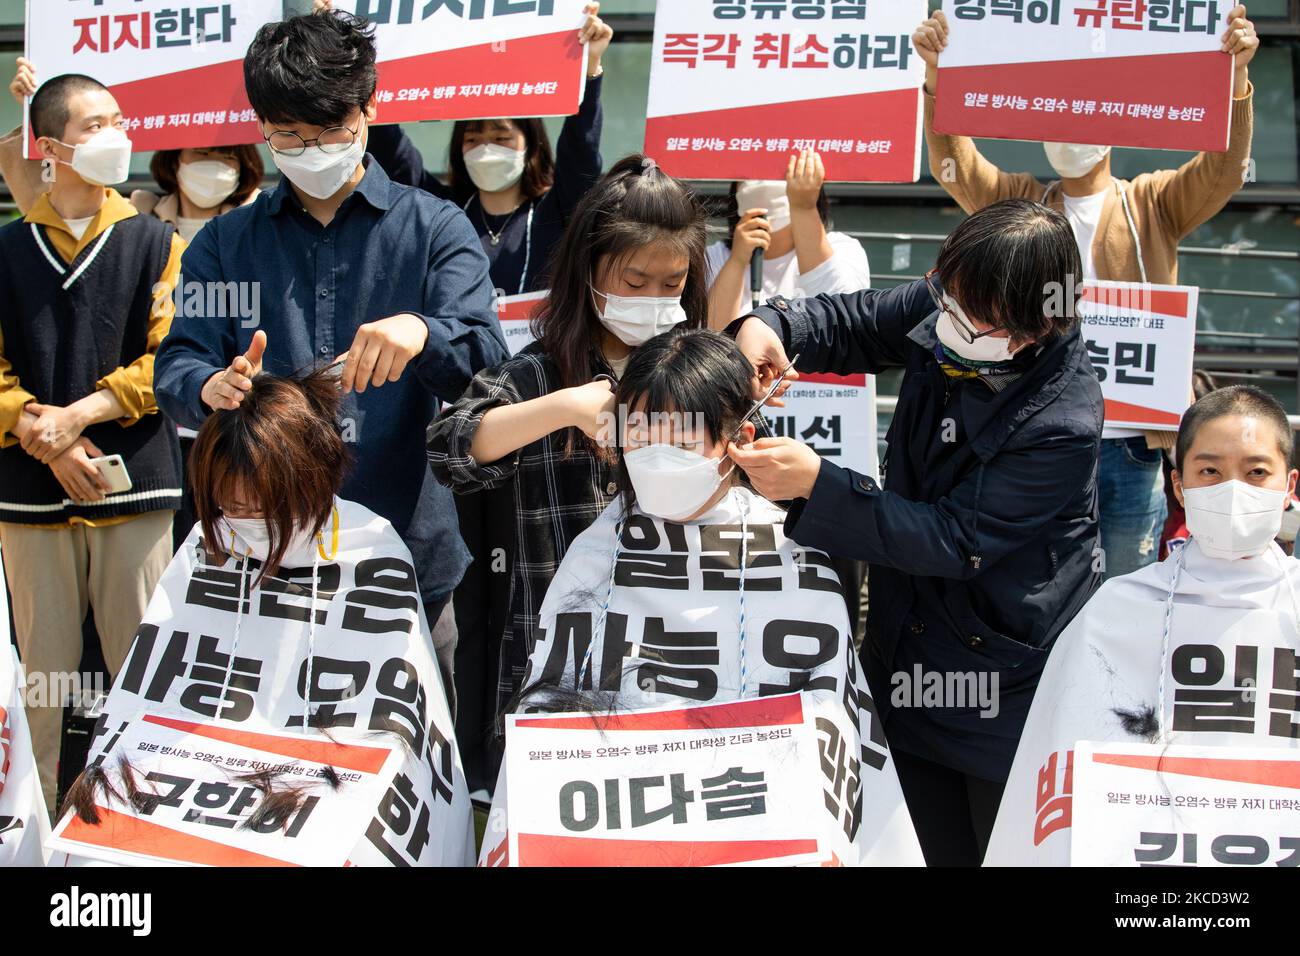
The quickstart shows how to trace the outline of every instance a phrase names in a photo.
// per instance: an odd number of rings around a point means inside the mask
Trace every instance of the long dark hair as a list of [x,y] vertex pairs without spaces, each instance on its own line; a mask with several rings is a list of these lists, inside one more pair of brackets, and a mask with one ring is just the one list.
[[190,454],[189,467],[195,507],[209,554],[223,554],[227,549],[216,531],[223,507],[238,484],[261,506],[269,533],[269,555],[259,577],[275,573],[290,541],[297,529],[322,527],[331,515],[334,499],[346,475],[348,452],[336,423],[341,398],[335,376],[323,368],[295,380],[262,373],[253,379],[252,387],[236,409],[215,411],[202,425]]
[[690,187],[660,171],[652,161],[636,153],[618,161],[578,204],[550,265],[551,290],[532,322],[533,334],[557,368],[562,388],[587,384],[602,367],[602,328],[590,287],[603,260],[617,262],[648,246],[666,247],[687,257],[689,265],[681,299],[688,329],[707,327],[708,301],[705,275],[706,217],[699,201]]
[[462,206],[478,190],[469,176],[464,157],[463,145],[466,133],[505,128],[512,122],[525,136],[525,165],[520,184],[525,200],[537,200],[550,189],[554,181],[555,165],[550,140],[542,120],[538,118],[517,118],[509,120],[489,120],[457,121],[453,127],[449,148],[449,183],[456,201]]
[[[717,442],[727,437],[741,424],[747,411],[753,406],[753,367],[731,338],[721,333],[705,329],[671,330],[654,337],[639,348],[632,356],[617,388],[617,407],[631,411],[640,403],[644,413],[671,412],[686,415],[698,415],[711,440]],[[630,511],[635,501],[635,492],[623,458],[623,438],[621,434],[618,440],[620,477],[625,513]]]

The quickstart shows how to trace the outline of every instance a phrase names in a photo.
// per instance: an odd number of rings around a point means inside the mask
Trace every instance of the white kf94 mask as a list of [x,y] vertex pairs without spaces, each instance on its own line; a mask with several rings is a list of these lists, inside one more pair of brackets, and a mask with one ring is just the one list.
[[652,444],[626,452],[624,459],[636,496],[637,504],[646,513],[669,521],[680,521],[700,511],[716,491],[723,480],[734,471],[735,464],[723,474],[717,470],[722,458],[712,458],[669,444]]
[[1280,531],[1287,494],[1285,490],[1262,488],[1235,479],[1208,486],[1183,489],[1187,528],[1203,552],[1214,558],[1229,560],[1259,555],[1265,551]]

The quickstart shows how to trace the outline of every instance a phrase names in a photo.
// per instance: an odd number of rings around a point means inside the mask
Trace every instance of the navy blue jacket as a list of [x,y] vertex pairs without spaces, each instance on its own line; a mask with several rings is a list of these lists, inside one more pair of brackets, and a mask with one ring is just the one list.
[[[785,532],[798,543],[869,562],[869,612],[862,658],[891,746],[986,780],[1005,780],[1045,658],[1053,641],[1098,586],[1097,466],[1104,408],[1100,388],[1077,329],[1022,360],[1023,375],[997,394],[984,381],[948,379],[934,355],[936,312],[923,280],[890,289],[821,296],[792,303],[777,297],[755,313],[782,336],[788,355],[800,354],[799,371],[844,374],[904,369],[880,484],[824,459],[810,498],[793,503]],[[998,686],[996,717],[981,717],[979,704],[968,695],[966,707],[908,707],[918,667],[924,673],[967,673]]]
[[[469,223],[458,208],[421,190],[391,182],[374,159],[367,157],[365,175],[325,228],[303,210],[287,180],[252,203],[214,218],[198,233],[182,258],[182,305],[155,359],[155,389],[160,407],[179,424],[198,428],[209,411],[199,397],[204,382],[246,350],[259,327],[268,334],[263,370],[285,376],[325,363],[348,350],[360,324],[408,312],[424,319],[429,331],[424,351],[411,362],[400,380],[345,397],[341,414],[354,465],[341,489],[342,496],[367,506],[390,521],[413,553],[422,595],[427,602],[448,595],[462,577],[470,557],[460,538],[452,494],[436,481],[428,467],[424,447],[425,430],[442,401],[455,401],[476,373],[508,358],[492,302],[487,260]],[[192,307],[186,289],[224,282],[257,283],[259,313],[253,320]]]

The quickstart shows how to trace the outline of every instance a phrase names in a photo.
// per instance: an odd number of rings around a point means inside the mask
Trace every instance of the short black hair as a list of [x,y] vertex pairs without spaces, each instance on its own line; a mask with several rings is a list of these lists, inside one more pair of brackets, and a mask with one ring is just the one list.
[[340,125],[354,110],[365,107],[377,88],[375,29],[369,21],[338,10],[298,16],[261,26],[244,57],[245,88],[251,105],[261,119],[275,123],[300,123],[324,127]]
[[1176,462],[1180,471],[1184,466],[1184,461],[1199,429],[1210,421],[1229,415],[1241,415],[1264,420],[1272,424],[1276,433],[1278,448],[1289,468],[1294,455],[1294,437],[1285,408],[1276,398],[1258,387],[1249,385],[1234,385],[1210,392],[1195,402],[1184,414],[1181,420],[1176,441]]
[[93,78],[82,74],[63,74],[45,81],[32,97],[30,105],[30,122],[35,137],[48,137],[59,139],[63,136],[70,117],[69,103],[73,96],[85,92],[107,91],[108,87]]
[[[1029,199],[1010,199],[994,203],[973,214],[954,229],[943,243],[936,264],[941,284],[973,319],[1009,330],[1017,338],[1044,341],[1072,330],[1077,324],[1077,291],[1083,280],[1081,260],[1074,232],[1065,216],[1047,206]],[[1061,297],[1074,290],[1074,301],[1064,302],[1059,310],[1051,307],[1052,296]]]

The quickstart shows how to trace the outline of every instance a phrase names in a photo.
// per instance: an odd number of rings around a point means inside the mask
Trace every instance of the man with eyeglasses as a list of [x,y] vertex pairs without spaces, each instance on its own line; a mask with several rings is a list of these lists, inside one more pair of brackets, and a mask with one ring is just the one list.
[[[452,494],[434,480],[425,459],[424,432],[440,401],[457,399],[476,372],[508,358],[493,306],[487,261],[474,230],[457,207],[415,188],[394,184],[365,151],[368,128],[376,117],[376,55],[372,27],[363,20],[339,12],[299,16],[261,27],[244,59],[245,87],[281,177],[279,187],[204,228],[182,260],[183,289],[178,314],[156,360],[159,399],[165,411],[182,424],[197,428],[212,410],[237,408],[260,370],[287,376],[339,360],[345,401],[341,426],[352,447],[353,466],[342,492],[391,521],[413,554],[418,582],[449,697],[456,632],[449,598],[470,560],[458,530]],[[251,319],[223,307],[233,289],[260,307]]]
[[791,501],[785,533],[799,544],[869,563],[869,612],[861,656],[882,725],[862,732],[887,737],[923,851],[930,865],[979,865],[1042,667],[1056,637],[1097,587],[1097,469],[1103,409],[1100,387],[1079,331],[1069,277],[1079,269],[1079,250],[1066,217],[1036,202],[1018,199],[992,204],[964,221],[946,239],[932,274],[892,289],[788,301],[779,297],[729,327],[765,387],[796,353],[798,372],[873,373],[901,369],[898,403],[887,437],[881,482],[838,466],[791,438],[764,438],[729,453],[765,498]]

